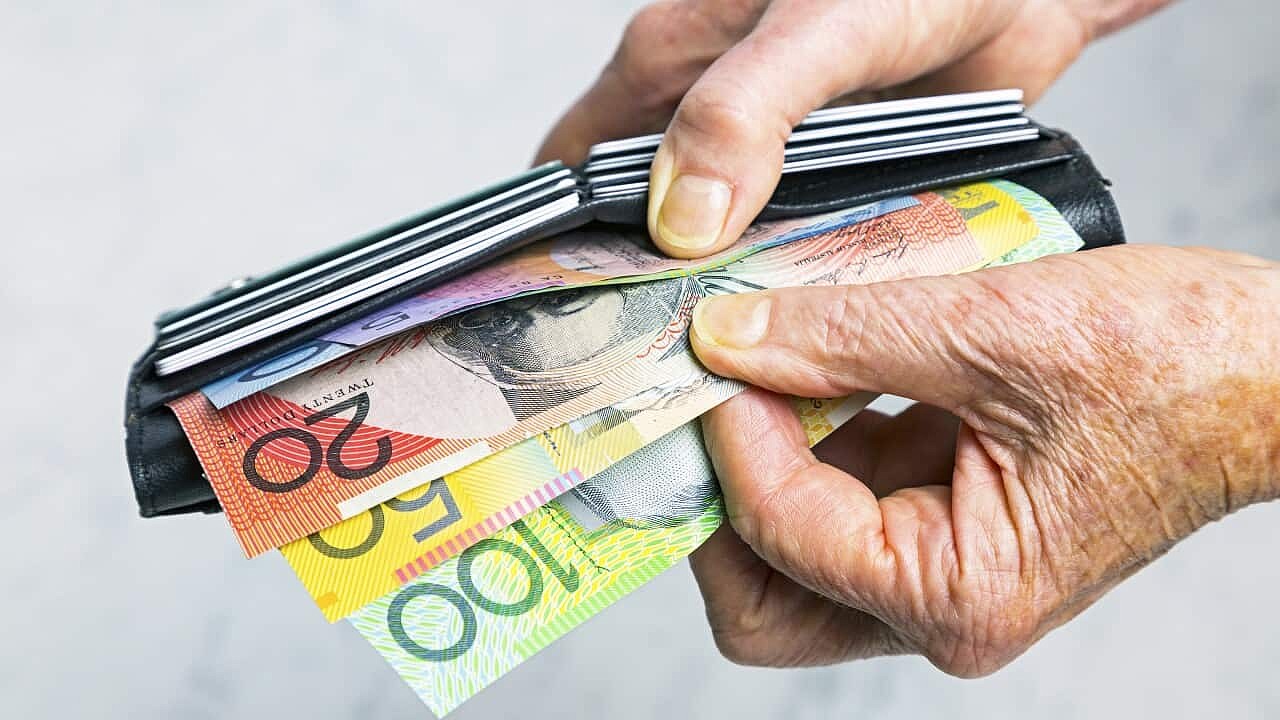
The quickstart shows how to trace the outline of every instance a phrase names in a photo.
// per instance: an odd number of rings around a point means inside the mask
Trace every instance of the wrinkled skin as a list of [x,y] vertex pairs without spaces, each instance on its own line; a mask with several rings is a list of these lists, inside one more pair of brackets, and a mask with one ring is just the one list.
[[[722,298],[698,306],[694,347],[711,370],[759,385],[706,416],[706,438],[726,499],[731,528],[723,528],[692,558],[718,645],[730,659],[753,664],[808,665],[897,652],[920,652],[946,672],[970,677],[994,671],[1192,531],[1245,505],[1275,498],[1280,489],[1280,266],[1244,255],[1204,250],[1123,246],[966,275],[841,288],[807,288]],[[809,453],[798,421],[782,398],[765,390],[819,397],[871,390],[914,396],[925,402],[894,418],[864,414]],[[749,348],[733,344],[755,319],[764,332]]]
[[[723,489],[730,521],[690,558],[716,642],[725,656],[740,663],[783,666],[823,664],[894,653],[920,653],[949,674],[976,677],[996,670],[1194,530],[1239,508],[1280,496],[1280,269],[1266,260],[1220,251],[1131,246],[1099,250],[956,277],[916,279],[858,287],[801,288],[705,299],[694,312],[693,347],[710,370],[758,385],[704,416],[705,437]],[[592,142],[667,128],[650,176],[650,232],[658,246],[671,255],[696,258],[734,241],[773,191],[790,127],[824,103],[1014,86],[1037,98],[1091,41],[1165,5],[1161,0],[849,0],[838,2],[691,0],[654,4],[637,15],[600,78],[553,129],[538,157],[578,162]],[[776,393],[827,398],[860,390],[887,392],[922,401],[894,418],[866,411],[811,451],[789,406]]]
[[[697,258],[728,246],[743,232],[772,192],[781,169],[785,139],[802,116],[825,103],[1010,87],[1023,88],[1029,102],[1039,97],[1091,40],[1123,26],[1166,4],[1166,0],[724,0],[680,0],[653,4],[640,11],[626,28],[617,51],[594,84],[555,125],[537,156],[539,162],[555,159],[577,164],[593,142],[667,129],[651,172],[649,225],[654,240],[668,255]],[[711,206],[724,214],[722,221],[706,217]]]

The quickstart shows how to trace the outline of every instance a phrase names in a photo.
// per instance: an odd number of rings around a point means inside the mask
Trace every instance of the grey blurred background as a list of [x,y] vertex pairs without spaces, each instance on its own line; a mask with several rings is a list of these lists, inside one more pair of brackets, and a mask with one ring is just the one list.
[[[115,3],[108,9],[77,3],[0,4],[0,268],[1,376],[5,385],[0,441],[6,468],[0,491],[0,717],[427,717],[427,709],[350,627],[326,625],[279,555],[245,561],[221,516],[138,519],[123,461],[121,413],[126,367],[149,339],[149,318],[247,272],[263,270],[522,168],[558,112],[594,77],[638,3],[582,0],[552,3],[258,4]],[[831,717],[1280,717],[1279,504],[1246,510],[1200,532],[993,678],[952,680],[915,657],[804,671],[745,670],[718,658],[688,569],[676,568],[585,625],[465,705],[455,717]],[[1036,109],[1037,118],[1075,132],[1110,177],[1132,241],[1223,246],[1280,259],[1280,70],[1276,3],[1202,0],[1185,3],[1093,47]]]

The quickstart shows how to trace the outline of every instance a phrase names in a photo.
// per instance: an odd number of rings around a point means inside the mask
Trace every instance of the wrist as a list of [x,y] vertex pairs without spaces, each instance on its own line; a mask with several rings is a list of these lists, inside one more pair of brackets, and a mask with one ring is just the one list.
[[1155,407],[1148,409],[1155,429],[1147,448],[1153,452],[1157,471],[1150,491],[1162,497],[1162,524],[1173,541],[1240,508],[1280,497],[1280,267],[1246,256],[1240,256],[1235,264],[1210,266],[1172,293],[1174,312],[1167,317],[1173,340],[1168,349],[1168,373],[1153,373]]

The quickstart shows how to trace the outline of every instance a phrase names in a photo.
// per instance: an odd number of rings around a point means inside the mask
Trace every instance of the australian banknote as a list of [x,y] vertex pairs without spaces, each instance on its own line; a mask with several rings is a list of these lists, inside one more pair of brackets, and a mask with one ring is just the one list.
[[[443,715],[564,634],[688,555],[720,525],[723,516],[718,487],[695,422],[685,425],[523,519],[353,614],[349,621],[375,647],[436,715]],[[863,402],[849,401],[840,413],[809,413],[806,429],[813,443],[862,407]],[[813,401],[797,401],[810,410]]]
[[857,223],[915,204],[916,199],[905,195],[818,216],[763,222],[751,226],[733,246],[712,256],[696,260],[670,258],[655,252],[643,230],[601,226],[572,231],[505,256],[475,271],[390,306],[244,370],[212,382],[201,390],[216,408],[220,408],[363,347],[376,354],[383,349],[372,344],[413,327],[476,306],[554,288],[570,288],[611,281],[637,282],[693,273],[731,263],[759,251]]
[[[638,397],[627,400],[538,435],[374,507],[322,531],[284,545],[280,550],[328,620],[336,621],[452,557],[688,421],[689,417],[704,412],[741,389],[738,382],[712,376],[678,403],[655,406]],[[813,412],[823,416],[842,411],[841,405],[829,401]]]
[[683,396],[708,377],[687,347],[686,331],[693,306],[703,295],[803,284],[864,283],[911,276],[951,273],[980,267],[1038,236],[1038,225],[1023,203],[1048,205],[1032,193],[1008,184],[980,183],[946,192],[918,194],[915,204],[868,221],[840,227],[758,253],[724,267],[665,280],[536,294],[470,310],[396,337],[396,345],[377,354],[359,352],[217,411],[199,392],[172,403],[246,552],[251,555],[318,531],[442,474],[451,472],[531,436],[627,398],[647,393],[649,402],[664,403]]
[[[449,561],[357,612],[349,620],[435,713],[442,716],[560,636],[691,552],[720,524],[720,505],[709,499],[700,513],[695,498],[707,497],[711,475],[694,426],[687,426],[603,473],[597,483],[587,482],[492,538],[495,543]],[[1010,264],[1079,248],[1083,242],[1057,212],[1037,205],[1031,211],[1041,229],[1031,241],[1006,252],[988,265]],[[862,395],[834,410],[822,400],[793,400],[811,446],[825,437],[871,399]],[[1011,186],[1008,191],[1020,195],[1023,189]]]

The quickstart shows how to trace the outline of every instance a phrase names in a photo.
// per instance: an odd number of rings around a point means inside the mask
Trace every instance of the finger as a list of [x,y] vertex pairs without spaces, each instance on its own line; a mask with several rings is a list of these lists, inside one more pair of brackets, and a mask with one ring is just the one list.
[[797,584],[772,569],[751,550],[729,526],[722,526],[690,556],[690,565],[705,603],[707,619],[718,648],[727,658],[740,664],[774,666],[811,666],[909,651],[893,631],[872,616],[844,607]]
[[998,373],[989,366],[992,348],[1004,350],[1001,327],[976,315],[989,301],[978,283],[963,277],[928,277],[861,286],[801,287],[705,298],[695,308],[691,338],[694,350],[709,370],[779,392],[808,397],[835,397],[866,390],[910,397],[954,412],[993,390]]
[[887,416],[871,411],[863,411],[814,447],[814,454],[820,460],[863,480],[878,498],[883,498],[903,488],[949,484],[955,468],[956,439],[960,421],[953,414],[929,405],[917,403],[895,416]]
[[793,127],[811,110],[852,89],[884,87],[920,75],[969,52],[1008,24],[1014,3],[1004,0],[985,0],[981,12],[970,12],[970,3],[935,3],[929,7],[928,28],[948,27],[948,33],[926,33],[906,4],[877,2],[773,3],[761,18],[753,32],[714,62],[682,98],[654,159],[650,175],[648,224],[651,235],[660,249],[676,257],[700,257],[717,251],[734,242],[767,202],[780,176],[785,142]]
[[857,479],[817,460],[807,447],[807,439],[789,402],[781,396],[753,388],[727,401],[703,417],[704,438],[724,493],[726,512],[735,531],[765,562],[812,590],[866,612],[881,606],[896,571],[896,560],[886,547],[884,529],[876,498],[869,488]]
[[591,145],[606,140],[661,131],[669,120],[678,101],[713,61],[740,40],[753,28],[767,2],[763,0],[740,2],[728,0],[686,0],[682,2],[658,2],[645,7],[630,21],[615,53],[591,88],[586,91],[554,126],[535,157],[535,164],[557,159],[571,165],[583,161]]
[[1065,3],[1023,3],[1007,28],[963,58],[902,86],[896,92],[908,96],[913,96],[1017,87],[1023,89],[1026,103],[1035,102],[1078,57],[1090,40],[1090,30]]
[[666,93],[661,89],[651,95],[634,92],[616,67],[610,65],[605,68],[595,82],[570,108],[557,122],[544,140],[534,159],[535,166],[557,159],[567,165],[576,165],[584,161],[591,146],[602,141],[630,136],[647,134],[660,131],[671,111],[663,111],[663,103],[660,97]]

